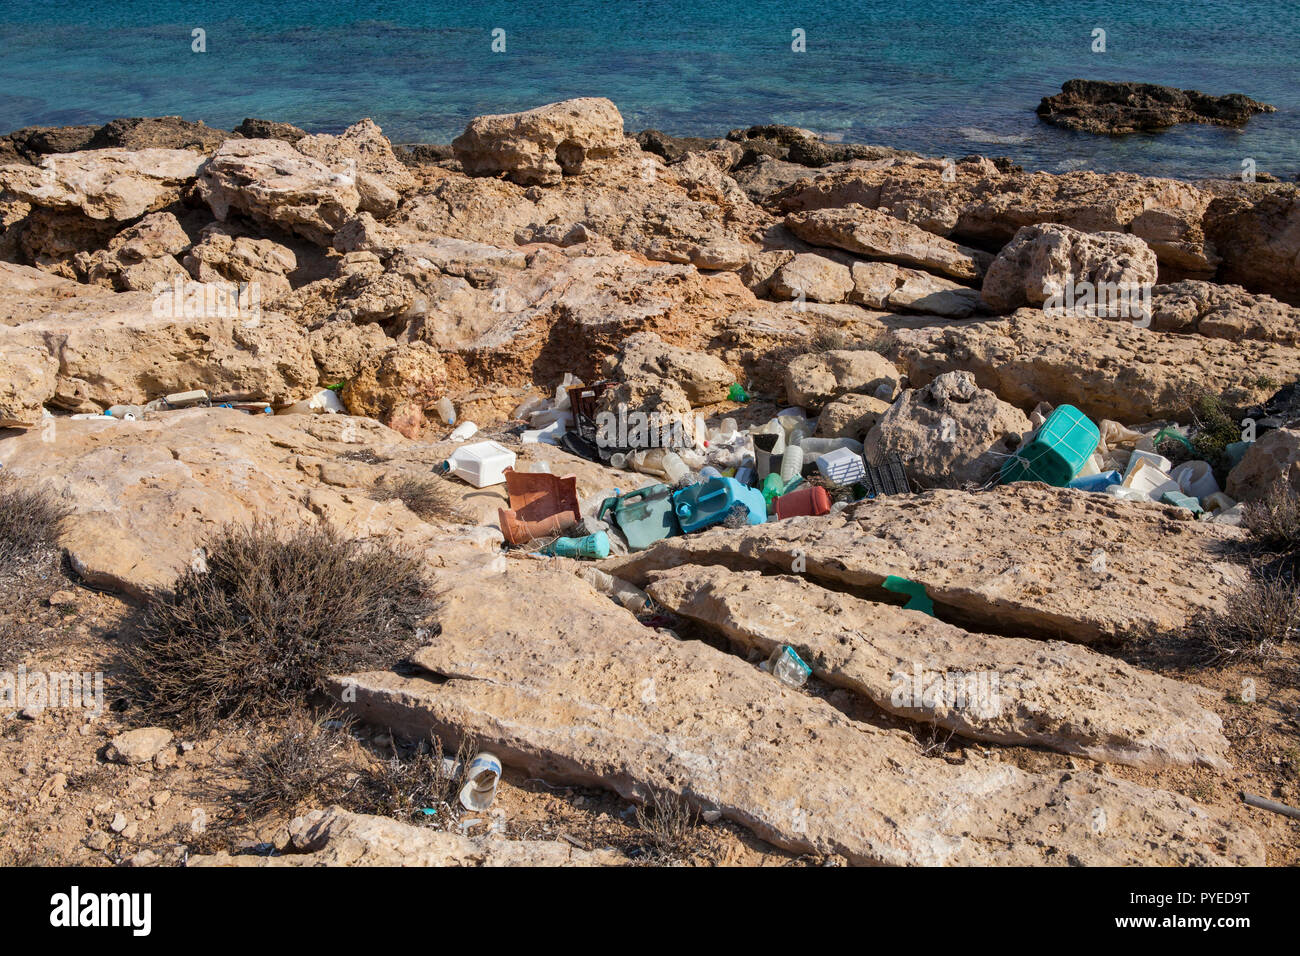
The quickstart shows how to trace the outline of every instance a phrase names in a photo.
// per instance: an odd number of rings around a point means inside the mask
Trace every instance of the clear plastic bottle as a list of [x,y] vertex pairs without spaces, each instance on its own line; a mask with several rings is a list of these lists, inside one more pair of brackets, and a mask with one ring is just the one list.
[[670,483],[675,483],[689,476],[690,470],[682,460],[680,456],[674,452],[668,451],[662,456],[660,465]]
[[445,396],[438,400],[435,407],[437,413],[443,422],[448,425],[454,424],[456,420],[456,414],[454,406],[450,399]]

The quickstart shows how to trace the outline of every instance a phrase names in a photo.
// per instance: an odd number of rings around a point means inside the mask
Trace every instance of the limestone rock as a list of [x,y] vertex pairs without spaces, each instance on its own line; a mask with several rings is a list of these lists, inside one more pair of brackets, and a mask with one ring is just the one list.
[[76,269],[90,282],[100,282],[121,291],[151,291],[158,283],[169,284],[176,276],[186,274],[176,256],[190,247],[190,239],[171,212],[159,212],[148,215],[110,240],[106,248],[92,253],[79,253],[75,260]]
[[282,855],[267,857],[223,853],[189,858],[188,866],[354,866],[491,867],[518,866],[541,867],[602,866],[625,865],[626,859],[616,852],[605,850],[583,851],[561,840],[512,840],[494,836],[476,838],[415,825],[390,818],[349,812],[337,806],[324,810],[314,810],[290,822],[290,845]]
[[515,182],[523,184],[552,185],[560,182],[563,176],[580,173],[588,161],[599,161],[610,156],[624,145],[623,120],[616,106],[606,98],[588,97],[554,103],[524,112],[476,117],[452,143],[455,154],[467,174],[474,176],[504,173]]
[[1300,365],[1300,349],[1250,340],[1237,342],[1157,332],[1124,322],[1089,319],[1053,320],[1040,311],[1023,308],[1004,320],[896,331],[900,361],[913,385],[922,386],[943,371],[970,370],[981,387],[993,390],[1001,399],[1026,410],[1042,402],[1074,405],[1095,420],[1107,418],[1132,424],[1166,418],[1188,421],[1187,389],[1221,395],[1231,404],[1249,406],[1267,399],[1275,387],[1268,383],[1288,380]]
[[360,197],[359,208],[380,217],[395,213],[401,195],[414,187],[415,180],[409,169],[394,154],[391,144],[377,124],[368,118],[349,127],[340,135],[321,134],[304,136],[293,141],[294,148],[304,155],[320,161],[334,172],[354,179]]
[[849,267],[820,255],[800,253],[777,269],[768,283],[769,290],[774,297],[784,299],[805,299],[817,302],[832,303],[844,301],[854,287],[854,280]]
[[[416,446],[373,420],[339,415],[248,415],[221,407],[147,413],[142,421],[118,422],[102,417],[76,421],[58,418],[52,441],[43,440],[39,429],[0,440],[0,463],[5,473],[43,485],[70,503],[73,512],[62,528],[60,543],[87,586],[121,591],[134,597],[165,592],[207,537],[226,523],[272,522],[284,527],[324,521],[350,536],[397,539],[425,553],[431,567],[462,564],[500,542],[500,534],[490,529],[442,531],[415,515],[399,500],[378,501],[368,496],[379,473],[428,475],[453,450],[451,445]],[[505,498],[481,496],[484,524]],[[364,461],[384,461],[383,471]],[[320,472],[329,465],[328,483]],[[598,490],[589,482],[584,494]]]
[[978,387],[972,374],[963,370],[942,374],[921,389],[907,389],[870,430],[864,442],[864,456],[873,462],[893,453],[900,454],[909,477],[923,487],[961,487],[967,485],[983,485],[994,479],[1004,460],[1018,448],[1022,435],[1031,430],[1031,422],[1018,408],[1001,401],[993,392]]
[[[923,757],[912,736],[850,720],[824,701],[782,686],[750,664],[698,641],[675,641],[645,627],[574,575],[524,566],[446,590],[439,639],[413,657],[438,680],[377,672],[332,678],[330,691],[364,720],[420,737],[431,731],[450,741],[470,732],[505,763],[544,779],[609,788],[639,802],[657,791],[677,795],[751,829],[758,836],[790,851],[840,854],[853,863],[933,865],[1060,863],[1260,863],[1264,849],[1256,834],[1181,797],[1085,772],[1030,773],[976,756],[960,767]],[[1107,818],[1103,828],[1076,825],[1099,811]],[[521,641],[534,651],[520,656]]]
[[730,387],[735,381],[735,376],[722,361],[714,356],[668,344],[652,332],[643,332],[631,336],[623,342],[621,353],[616,359],[607,360],[609,377],[620,380],[649,376],[674,381],[682,388],[691,406],[709,405],[726,399]]
[[862,695],[883,709],[926,724],[932,721],[971,739],[1042,746],[1091,759],[1153,769],[1190,764],[1226,770],[1228,745],[1219,716],[1204,705],[1213,696],[1203,688],[1151,674],[1078,645],[971,633],[928,615],[827,590],[796,577],[690,566],[654,574],[648,592],[668,610],[709,626],[767,658],[778,645],[791,643],[820,679]]
[[1300,196],[1289,186],[1245,188],[1244,184],[1238,184],[1239,189],[1215,199],[1205,213],[1205,231],[1224,260],[1216,278],[1221,282],[1239,284],[1252,291],[1266,293],[1300,306],[1300,269],[1295,265],[1300,258]]
[[1250,293],[1237,285],[1222,285],[1196,280],[1186,280],[1176,283],[1156,286],[1152,291],[1152,328],[1156,330],[1197,334],[1230,340],[1249,339],[1276,342],[1294,347],[1300,345],[1300,308],[1282,303],[1267,295]]
[[106,755],[109,761],[126,764],[138,764],[150,761],[172,742],[173,736],[172,731],[159,727],[146,727],[125,732],[113,738],[107,748]]
[[232,209],[245,215],[262,225],[279,227],[323,246],[329,246],[333,233],[359,209],[361,197],[355,177],[332,171],[326,164],[305,155],[284,141],[263,139],[230,139],[223,143],[204,166],[198,180],[198,191],[218,219],[224,222]]
[[1264,498],[1275,485],[1289,485],[1295,492],[1300,492],[1300,430],[1293,428],[1281,428],[1269,431],[1252,444],[1242,459],[1229,473],[1225,489],[1230,496],[1238,500],[1251,501]]
[[[1023,226],[1052,222],[1089,232],[1126,232],[1142,238],[1156,254],[1168,278],[1210,278],[1221,263],[1221,246],[1230,246],[1229,261],[1251,263],[1244,244],[1239,252],[1228,237],[1270,236],[1252,210],[1239,208],[1240,200],[1223,200],[1216,239],[1207,237],[1213,193],[1189,183],[1128,173],[1098,173],[1084,170],[1058,174],[1001,168],[985,159],[964,159],[954,164],[934,160],[903,159],[833,171],[775,194],[767,203],[785,213],[861,204],[955,241],[984,245],[1004,245]],[[1249,268],[1262,279],[1268,270]],[[1219,277],[1227,281],[1242,281],[1228,276]]]
[[910,311],[955,318],[965,318],[972,314],[980,304],[980,295],[978,291],[918,269],[912,269],[885,262],[857,262],[852,267],[853,289],[847,300],[872,308],[890,311]]
[[920,582],[941,612],[960,616],[968,627],[991,633],[1088,643],[1120,639],[1149,629],[1182,630],[1198,612],[1223,608],[1223,593],[1244,581],[1244,569],[1223,556],[1228,543],[1242,540],[1240,530],[1197,521],[1163,505],[1115,501],[1109,497],[1019,482],[976,495],[952,490],[931,490],[923,494],[879,497],[828,517],[788,520],[735,531],[714,530],[663,540],[648,550],[602,562],[603,570],[643,588],[653,571],[689,563],[789,572],[800,555],[808,578],[859,593],[879,593],[885,576],[894,574]]
[[201,240],[190,249],[183,259],[184,266],[195,280],[206,283],[224,282],[255,284],[263,304],[271,308],[282,303],[292,291],[288,276],[298,268],[297,257],[291,249],[274,241],[233,234],[223,227],[213,226],[205,229]]
[[889,409],[890,403],[870,395],[850,393],[842,395],[826,404],[818,417],[816,435],[829,438],[846,437],[860,441]]
[[190,122],[178,116],[123,118],[111,121],[96,130],[85,148],[95,150],[114,148],[136,151],[148,149],[183,149],[209,153],[230,136],[225,131],[206,126],[203,122]]
[[[235,395],[282,405],[305,397],[318,380],[302,327],[275,311],[247,314],[228,301],[197,302],[199,289],[189,291],[177,302],[174,293],[157,296],[147,292],[107,293],[93,287],[71,284],[69,296],[62,287],[31,295],[23,324],[0,327],[0,354],[45,352],[58,363],[53,389],[40,400],[69,411],[96,412],[115,404],[141,404],[171,392],[205,387],[212,395]],[[25,267],[9,267],[2,279],[36,272]],[[49,368],[47,363],[36,362],[33,369]]]
[[203,160],[203,155],[187,150],[163,149],[99,149],[46,156],[39,166],[0,167],[0,188],[35,206],[51,210],[78,212],[92,220],[128,221],[176,202],[182,187],[195,176]]
[[884,260],[937,272],[959,279],[975,280],[983,275],[992,257],[982,251],[960,246],[914,225],[879,211],[856,204],[851,204],[843,208],[794,213],[786,217],[785,226],[799,238],[816,245],[842,249],[865,257]]
[[344,386],[340,397],[351,414],[375,418],[409,438],[415,438],[422,432],[425,422],[425,408],[430,407],[447,391],[446,369],[441,355],[425,342],[415,342],[408,346],[392,348],[366,361],[355,376]]
[[1157,258],[1141,239],[1121,233],[1086,233],[1057,223],[1023,227],[999,253],[985,276],[982,292],[983,303],[996,312],[1009,312],[1023,306],[1042,306],[1046,300],[1065,293],[1068,284],[1088,283],[1098,291],[1095,306],[1088,314],[1104,314],[1101,291],[1103,287],[1114,289],[1134,300],[1153,285],[1157,276]]
[[900,376],[892,362],[878,352],[863,349],[859,350],[839,350],[801,355],[792,361],[787,368],[785,384],[787,398],[791,404],[807,408],[819,408],[827,402],[847,393],[854,392],[871,395],[886,400],[892,399],[897,392]]
[[[35,426],[41,421],[44,403],[53,396],[57,388],[59,364],[57,360],[41,342],[12,343],[0,348],[0,428]],[[0,327],[0,342],[6,342],[5,330]]]

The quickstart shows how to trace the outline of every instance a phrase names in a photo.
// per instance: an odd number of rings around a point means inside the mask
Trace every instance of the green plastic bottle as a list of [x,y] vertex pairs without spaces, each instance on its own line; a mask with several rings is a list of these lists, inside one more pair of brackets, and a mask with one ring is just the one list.
[[767,505],[767,508],[770,514],[773,508],[773,503],[776,498],[781,496],[784,491],[784,483],[777,472],[770,472],[764,480],[762,487],[762,493]]

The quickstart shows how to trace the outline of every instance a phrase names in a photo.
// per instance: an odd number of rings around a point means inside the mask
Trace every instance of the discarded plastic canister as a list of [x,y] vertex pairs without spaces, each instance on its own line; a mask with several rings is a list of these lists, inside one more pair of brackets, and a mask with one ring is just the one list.
[[478,427],[474,422],[466,421],[454,429],[448,440],[453,441],[464,441],[473,436],[478,431]]
[[777,519],[783,519],[798,516],[818,516],[828,514],[831,508],[829,493],[822,486],[810,485],[782,495],[774,500],[774,509]]
[[460,792],[460,802],[465,809],[473,811],[483,811],[489,808],[494,801],[502,768],[499,759],[490,753],[483,752],[476,755],[471,761],[466,771],[466,782]]
[[550,556],[589,559],[603,559],[610,555],[610,542],[606,532],[602,531],[581,538],[561,537],[542,549],[541,553]]
[[779,645],[768,660],[769,669],[776,678],[789,686],[797,688],[802,687],[806,682],[811,673],[811,669],[789,645]]

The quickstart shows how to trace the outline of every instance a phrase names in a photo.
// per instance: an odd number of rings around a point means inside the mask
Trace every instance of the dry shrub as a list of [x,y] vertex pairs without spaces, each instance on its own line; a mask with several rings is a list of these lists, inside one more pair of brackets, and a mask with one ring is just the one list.
[[696,815],[686,802],[672,794],[655,792],[646,804],[637,807],[635,817],[637,825],[647,838],[650,848],[650,859],[654,862],[664,863],[682,859],[687,855],[690,837],[697,824]]
[[45,487],[32,487],[0,473],[0,570],[40,551],[49,551],[56,548],[59,531],[70,510],[66,503]]
[[424,520],[441,520],[451,522],[463,522],[466,516],[460,509],[458,499],[450,483],[443,479],[430,475],[401,474],[395,477],[381,476],[372,486],[368,495],[376,501],[399,499],[414,513]]
[[232,804],[240,816],[256,820],[278,811],[288,813],[309,800],[322,806],[337,802],[343,795],[350,763],[349,754],[355,743],[347,729],[347,723],[334,713],[315,719],[303,710],[290,715],[273,732],[273,740],[266,746],[240,758],[237,769],[245,784],[234,796]]
[[1278,570],[1257,569],[1249,582],[1227,593],[1225,608],[1221,612],[1201,615],[1191,629],[1193,638],[1213,661],[1221,662],[1242,657],[1264,657],[1275,651],[1279,643],[1300,638],[1300,592],[1290,575]]
[[149,600],[139,624],[139,644],[129,652],[127,662],[137,701],[151,720],[205,730],[223,718],[263,718],[291,713],[322,687],[327,675],[389,667],[415,647],[414,625],[429,609],[418,556],[386,542],[363,542],[345,537],[328,525],[301,526],[283,535],[267,524],[247,527],[226,526],[205,544],[204,559],[178,577],[173,596]]
[[1273,553],[1300,556],[1300,494],[1284,483],[1278,481],[1263,499],[1245,504],[1243,524],[1252,537],[1262,548]]
[[[465,769],[477,752],[478,743],[472,735],[463,736],[454,758],[444,762],[444,750],[440,739],[432,734],[428,741],[409,757],[402,757],[395,748],[388,757],[377,759],[361,772],[361,776],[343,804],[355,812],[387,816],[410,822],[426,823],[440,828],[448,825],[454,817]],[[422,812],[428,807],[437,812],[431,816]]]

